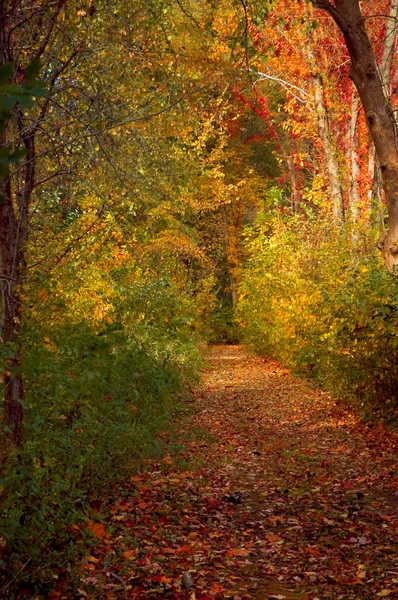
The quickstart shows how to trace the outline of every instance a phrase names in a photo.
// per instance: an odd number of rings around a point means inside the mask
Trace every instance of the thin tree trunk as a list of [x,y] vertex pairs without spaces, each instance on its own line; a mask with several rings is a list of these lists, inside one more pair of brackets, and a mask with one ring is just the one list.
[[398,2],[398,0],[391,0],[389,15],[386,22],[386,28],[384,37],[383,52],[380,68],[380,76],[386,97],[390,97],[391,93],[391,71],[392,61],[397,35]]
[[322,76],[318,73],[313,73],[311,76],[314,98],[314,103],[318,121],[318,131],[324,150],[329,178],[330,188],[333,206],[333,216],[334,220],[342,222],[344,219],[344,204],[342,188],[339,175],[339,170],[336,155],[331,140],[329,123],[329,119],[324,99]]
[[[24,390],[21,367],[20,333],[22,317],[22,294],[24,265],[23,248],[27,233],[28,213],[29,203],[34,183],[35,172],[34,149],[34,134],[25,128],[21,109],[19,109],[18,121],[21,140],[26,150],[26,156],[21,166],[23,185],[19,190],[17,207],[13,197],[13,188],[10,176],[0,177],[0,193],[2,197],[0,204],[0,288],[1,304],[0,337],[7,350],[8,356],[4,361],[4,435],[3,446],[6,451],[22,443],[22,430]],[[11,24],[8,19],[6,2],[0,2],[0,67],[11,60],[9,44]],[[0,133],[0,147],[6,147],[8,142],[7,128]],[[18,114],[18,109],[14,109],[14,115]]]
[[[344,198],[343,189],[336,150],[332,140],[330,129],[329,115],[325,100],[323,79],[318,67],[317,60],[314,49],[317,43],[315,30],[308,30],[307,35],[308,43],[306,49],[306,53],[309,59],[310,73],[310,77],[314,107],[317,116],[318,132],[323,148],[326,161],[333,211],[333,219],[337,222],[343,222],[345,218]],[[305,13],[309,18],[309,11],[305,8]]]
[[[20,237],[20,226],[12,199],[12,189],[10,177],[0,178],[0,191],[2,198],[0,205],[0,262],[1,268],[0,279],[1,301],[0,337],[2,342],[10,353],[10,357],[4,361],[4,432],[3,447],[7,452],[12,446],[21,444],[23,410],[21,402],[24,397],[24,391],[20,368],[20,351],[18,345],[18,338],[21,322],[21,309],[22,305],[20,297],[21,283],[21,273],[20,269],[21,261],[19,241]],[[7,2],[0,2],[0,67],[9,61],[7,22]],[[7,146],[7,132],[3,130],[0,134],[0,147]]]
[[295,164],[293,156],[293,148],[292,148],[289,156],[286,152],[286,160],[288,168],[289,177],[291,185],[291,201],[292,211],[294,214],[298,214],[302,212],[301,207],[301,196],[299,188],[299,178]]
[[377,227],[381,235],[384,235],[386,230],[384,219],[384,210],[382,200],[382,179],[380,167],[377,157],[374,157],[373,176],[373,182],[371,192],[371,201],[370,205],[371,215],[371,223]]
[[357,148],[356,135],[359,109],[358,108],[359,102],[354,90],[352,90],[351,107],[351,114],[349,138],[350,165],[351,169],[350,176],[350,197],[349,202],[351,218],[354,225],[357,223],[359,214],[359,205],[360,201],[359,192],[359,178],[360,174],[358,153]]
[[[398,0],[391,0],[389,15],[386,21],[386,26],[384,38],[382,59],[379,70],[384,92],[386,97],[390,97],[391,91],[391,73],[392,59],[396,42],[397,32],[398,4]],[[371,192],[371,197],[370,201],[371,217],[372,222],[380,226],[380,233],[384,232],[384,224],[382,216],[383,212],[382,197],[382,179],[380,171],[380,165],[378,160],[374,160],[373,181]]]
[[324,151],[328,173],[330,189],[333,206],[333,216],[334,220],[340,222],[344,221],[344,204],[343,193],[339,173],[339,169],[336,154],[332,142],[330,133],[329,118],[324,97],[323,80],[319,72],[313,72],[311,75],[311,80],[315,110],[317,115],[318,131]]

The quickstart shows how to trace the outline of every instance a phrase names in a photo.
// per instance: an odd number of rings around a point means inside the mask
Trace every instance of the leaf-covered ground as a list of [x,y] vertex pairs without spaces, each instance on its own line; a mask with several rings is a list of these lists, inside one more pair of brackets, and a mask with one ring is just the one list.
[[[98,512],[88,526],[93,544],[81,567],[81,581],[75,597],[87,598],[244,599],[373,599],[398,597],[398,490],[397,437],[380,427],[366,425],[342,403],[336,401],[307,382],[293,377],[276,363],[249,356],[243,347],[219,346],[210,349],[207,358],[209,362],[203,386],[187,400],[192,416],[181,419],[181,438],[186,438],[186,429],[197,433],[184,440],[183,445],[170,441],[170,453],[159,463],[148,465],[148,472],[133,476],[124,489],[97,507]],[[71,598],[60,584],[53,598]]]

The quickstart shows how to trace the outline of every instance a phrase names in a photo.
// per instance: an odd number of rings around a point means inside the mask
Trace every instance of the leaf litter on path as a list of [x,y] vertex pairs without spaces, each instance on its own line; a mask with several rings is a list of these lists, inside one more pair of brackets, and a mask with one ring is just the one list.
[[[115,497],[103,502],[102,514],[93,515],[87,527],[93,536],[89,555],[82,561],[78,597],[97,598],[151,598],[205,600],[209,599],[354,600],[398,597],[398,492],[397,437],[380,426],[367,426],[355,413],[309,383],[292,376],[275,362],[248,355],[242,346],[218,346],[209,348],[203,386],[190,397],[191,416],[181,420],[181,430],[203,431],[203,435],[181,436],[181,444],[159,461],[148,464],[147,471],[133,475],[122,490],[115,490]],[[71,598],[60,585],[51,598]]]

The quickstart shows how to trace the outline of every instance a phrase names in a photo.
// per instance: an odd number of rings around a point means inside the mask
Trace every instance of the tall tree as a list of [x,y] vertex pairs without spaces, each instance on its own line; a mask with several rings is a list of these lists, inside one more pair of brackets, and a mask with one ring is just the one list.
[[[1,134],[0,144],[3,149],[14,143],[16,147],[24,148],[24,156],[18,167],[17,174],[5,173],[0,182],[2,201],[0,205],[0,236],[2,325],[1,337],[8,350],[4,376],[5,386],[4,417],[7,434],[7,445],[20,444],[22,433],[22,418],[24,391],[21,369],[21,359],[18,338],[20,332],[22,316],[22,289],[25,270],[24,249],[28,235],[29,223],[29,214],[32,192],[36,182],[36,136],[49,109],[49,101],[47,97],[34,117],[26,114],[24,103],[20,101],[14,106],[9,125]],[[30,2],[28,6],[23,1],[11,2],[4,0],[0,5],[0,68],[8,64],[12,65],[10,76],[11,83],[17,84],[25,80],[29,64],[36,63],[42,59],[50,44],[53,32],[66,0],[50,1],[42,3]],[[64,62],[61,66],[55,67],[48,80],[52,89],[65,66]],[[33,51],[28,39],[37,36]],[[67,62],[73,59],[69,57]]]

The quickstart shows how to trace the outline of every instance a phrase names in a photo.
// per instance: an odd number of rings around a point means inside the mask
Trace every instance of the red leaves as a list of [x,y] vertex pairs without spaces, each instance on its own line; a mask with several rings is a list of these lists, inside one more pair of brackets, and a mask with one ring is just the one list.
[[[233,356],[233,370],[228,368],[228,360],[224,358],[219,370],[208,373],[205,378],[214,384],[198,396],[190,424],[207,432],[215,442],[205,442],[196,438],[184,439],[185,448],[179,453],[166,455],[166,463],[149,465],[149,472],[133,475],[123,491],[123,497],[109,502],[109,519],[114,533],[108,535],[103,523],[90,521],[87,527],[96,538],[95,554],[86,561],[84,569],[89,572],[80,585],[89,598],[114,597],[122,587],[129,599],[207,600],[268,598],[305,599],[345,596],[349,586],[360,589],[356,594],[365,600],[394,595],[398,575],[391,573],[391,550],[398,521],[395,507],[396,477],[392,470],[393,446],[387,434],[366,429],[356,419],[349,436],[341,426],[342,412],[338,409],[332,412],[329,398],[289,375],[276,364],[245,356],[242,349],[213,349],[217,356]],[[384,452],[368,460],[368,442],[384,448]],[[184,588],[181,577],[189,571],[193,586],[190,590]],[[180,463],[185,464],[182,473],[172,466]]]

